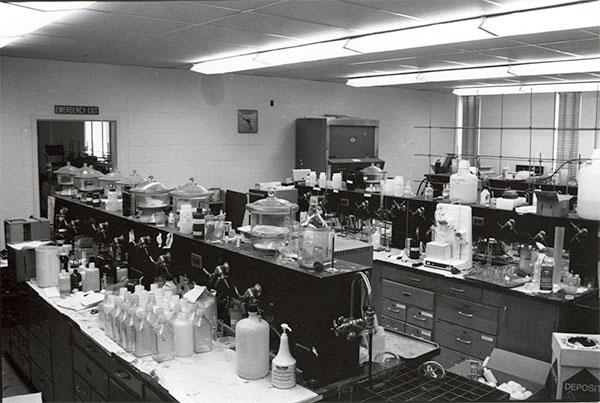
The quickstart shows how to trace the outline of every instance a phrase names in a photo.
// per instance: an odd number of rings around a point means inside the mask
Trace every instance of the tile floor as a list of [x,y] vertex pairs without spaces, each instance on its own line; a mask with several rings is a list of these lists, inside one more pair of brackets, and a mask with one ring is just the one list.
[[5,398],[13,396],[23,395],[35,392],[35,390],[31,390],[20,377],[16,370],[3,354],[1,363],[2,375],[1,379],[2,391],[2,398]]

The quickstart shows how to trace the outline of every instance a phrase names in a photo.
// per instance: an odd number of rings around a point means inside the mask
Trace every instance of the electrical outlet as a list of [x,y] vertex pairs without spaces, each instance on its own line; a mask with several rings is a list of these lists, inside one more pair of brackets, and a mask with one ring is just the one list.
[[473,226],[477,226],[482,227],[484,226],[484,218],[482,217],[477,216],[473,216],[472,218],[472,222]]
[[202,256],[194,253],[191,253],[191,268],[193,269],[197,269],[201,270],[203,266],[202,265]]
[[340,198],[340,206],[343,207],[348,207],[349,205],[349,199],[345,198]]

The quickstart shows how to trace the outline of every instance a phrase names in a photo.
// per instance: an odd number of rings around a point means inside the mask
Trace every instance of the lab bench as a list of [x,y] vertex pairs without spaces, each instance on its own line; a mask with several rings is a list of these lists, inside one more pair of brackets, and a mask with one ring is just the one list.
[[[420,266],[416,268],[409,263],[398,259],[402,254],[398,249],[390,252],[375,252],[372,279],[374,298],[377,303],[376,309],[382,325],[390,329],[416,335],[440,344],[441,353],[437,360],[447,367],[470,358],[483,359],[496,347],[549,362],[551,358],[551,332],[576,331],[577,324],[573,323],[573,314],[578,308],[577,302],[586,300],[597,293],[598,289],[587,289],[568,299],[564,293],[553,293],[533,291],[524,286],[510,288],[466,278],[462,274],[454,275],[447,271]],[[593,329],[586,329],[592,333],[599,333],[597,320]]]

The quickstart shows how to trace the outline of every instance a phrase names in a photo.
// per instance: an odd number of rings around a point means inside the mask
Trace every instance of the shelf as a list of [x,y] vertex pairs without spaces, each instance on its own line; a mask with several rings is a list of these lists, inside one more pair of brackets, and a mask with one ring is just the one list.
[[[460,158],[466,158],[493,159],[504,160],[523,161],[527,162],[531,161],[536,163],[531,165],[533,166],[538,163],[543,162],[556,162],[561,163],[571,161],[565,159],[543,158],[533,156],[531,157],[525,157],[490,155],[474,155],[462,154]],[[444,158],[448,156],[447,154],[442,155],[442,154],[415,153],[414,156],[429,157],[433,157]],[[585,161],[590,160],[587,158],[583,158],[579,161]],[[573,163],[577,163],[577,161],[573,161]],[[451,158],[456,158],[456,155]]]

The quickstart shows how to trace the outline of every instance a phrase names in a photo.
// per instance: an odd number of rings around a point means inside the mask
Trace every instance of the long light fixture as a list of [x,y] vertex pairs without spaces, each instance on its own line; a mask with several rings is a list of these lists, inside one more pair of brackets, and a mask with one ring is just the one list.
[[530,76],[544,74],[583,73],[588,72],[600,72],[600,58],[595,58],[591,59],[585,59],[531,63],[508,66],[496,66],[445,70],[376,76],[349,79],[346,84],[355,87],[387,86],[391,85],[414,84],[430,82],[455,81],[497,78],[505,78],[519,76]]
[[36,31],[42,27],[62,18],[74,11],[87,6],[93,2],[21,2],[19,3],[0,3],[0,48],[22,37],[26,34]]
[[495,16],[485,17],[483,22],[480,28],[498,37],[502,37],[564,30],[598,26],[600,18],[600,1],[592,1],[590,2],[573,4],[528,11],[523,11],[500,15]]
[[256,69],[280,65],[351,56],[359,53],[363,54],[406,49],[517,35],[597,26],[600,13],[600,0],[495,15],[458,20],[411,28],[366,34],[337,40],[331,40],[293,47],[258,52],[203,61],[194,64],[192,70],[200,73],[214,74]]
[[519,94],[542,93],[569,92],[591,92],[600,91],[600,81],[595,82],[559,83],[546,84],[526,85],[518,86],[518,85],[475,87],[458,88],[453,90],[453,94],[459,96],[497,95],[504,94]]

